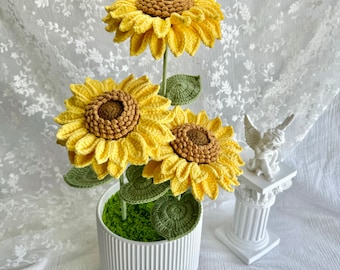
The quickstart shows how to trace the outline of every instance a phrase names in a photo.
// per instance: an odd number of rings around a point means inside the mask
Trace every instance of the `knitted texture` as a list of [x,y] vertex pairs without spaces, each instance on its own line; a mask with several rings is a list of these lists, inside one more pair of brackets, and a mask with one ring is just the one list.
[[220,118],[209,120],[205,111],[202,111],[196,115],[188,109],[184,110],[177,106],[174,109],[175,113],[175,117],[173,121],[168,124],[176,138],[173,142],[162,144],[160,151],[161,155],[159,160],[150,160],[143,170],[143,176],[149,178],[153,178],[154,183],[162,183],[170,181],[170,186],[172,191],[175,196],[182,194],[191,188],[192,193],[197,201],[203,201],[205,194],[212,199],[216,199],[219,191],[218,186],[228,191],[233,191],[233,187],[239,184],[237,177],[243,171],[239,168],[245,164],[239,154],[243,148],[232,138],[234,133],[231,126],[222,126],[222,122]]
[[[200,95],[201,89],[200,76],[193,76],[181,74],[177,74],[172,76],[167,79],[166,88],[166,97],[170,99],[173,105],[183,105],[188,104],[193,101]],[[162,85],[160,92],[162,92]]]
[[109,32],[115,32],[114,42],[120,43],[130,38],[130,55],[135,56],[141,54],[149,46],[152,55],[155,59],[159,59],[164,55],[167,45],[175,56],[180,56],[185,51],[192,56],[195,54],[199,47],[201,42],[206,46],[213,47],[216,39],[221,39],[221,30],[220,21],[224,18],[219,4],[214,0],[162,0],[158,1],[152,0],[116,0],[112,5],[106,7],[107,15],[102,19],[107,25],[105,29]]
[[170,142],[174,137],[167,125],[174,118],[174,112],[167,110],[172,101],[164,97],[157,95],[159,86],[151,84],[146,76],[136,79],[131,75],[118,84],[110,78],[101,82],[87,78],[84,84],[74,84],[70,86],[73,96],[65,101],[66,111],[55,118],[56,122],[62,125],[57,133],[57,142],[68,149],[70,161],[77,167],[85,167],[91,165],[100,180],[109,174],[115,178],[119,178],[125,170],[128,164],[143,165],[151,158],[159,158],[159,144],[166,142]]
[[156,200],[168,192],[170,188],[169,183],[166,182],[158,185],[154,185],[152,179],[147,179],[142,176],[142,173],[144,166],[140,166],[130,165],[126,171],[126,175],[129,181],[129,182],[123,185],[120,189],[120,195],[123,200],[130,204],[139,204],[151,202]]
[[130,95],[121,91],[111,91],[111,92],[100,95],[85,107],[85,127],[93,134],[97,137],[112,140],[116,140],[126,136],[137,125],[139,117],[139,109],[136,100]]
[[189,233],[195,228],[199,221],[201,214],[202,208],[201,203],[195,200],[191,193],[183,195],[180,199],[172,196],[165,196],[156,201],[152,210],[151,215],[151,222],[154,228],[158,234],[162,236],[168,240],[172,240],[177,239]]
[[112,179],[108,174],[105,178],[100,181],[98,181],[96,173],[95,173],[91,167],[92,166],[88,166],[84,168],[78,168],[74,167],[70,170],[68,172],[64,177],[65,182],[71,186],[79,188],[88,188],[101,184],[105,183],[112,180]]
[[177,13],[182,14],[182,12],[187,10],[191,8],[193,5],[193,0],[136,0],[136,5],[137,9],[142,10],[144,13],[154,17],[158,17],[165,18],[170,17],[171,14],[176,12]]
[[210,163],[216,161],[220,150],[218,142],[213,133],[209,131],[205,128],[201,126],[193,124],[184,124],[179,126],[172,130],[172,133],[175,135],[176,139],[170,143],[177,155],[187,160],[202,164],[205,163]]

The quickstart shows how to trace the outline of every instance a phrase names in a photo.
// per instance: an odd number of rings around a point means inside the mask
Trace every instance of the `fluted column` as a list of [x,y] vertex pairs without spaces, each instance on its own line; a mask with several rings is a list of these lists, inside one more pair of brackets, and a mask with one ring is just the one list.
[[264,255],[279,244],[280,239],[274,234],[267,230],[267,224],[271,207],[275,203],[276,195],[290,187],[292,183],[292,178],[296,175],[296,171],[280,163],[281,170],[275,177],[274,181],[267,181],[261,176],[257,176],[245,169],[243,175],[239,178],[240,186],[235,189],[235,207],[232,221],[228,222],[220,227],[215,232],[217,238],[223,242],[226,246],[246,263],[250,264]]

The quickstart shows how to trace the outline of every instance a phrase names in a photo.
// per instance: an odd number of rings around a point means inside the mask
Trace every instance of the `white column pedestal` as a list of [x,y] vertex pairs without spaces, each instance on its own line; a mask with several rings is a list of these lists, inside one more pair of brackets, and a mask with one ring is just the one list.
[[[297,174],[296,170],[290,168],[283,164],[280,164],[280,170],[272,181],[268,181],[262,176],[258,176],[244,168],[244,173],[239,178],[240,186],[235,189],[235,195],[236,199],[234,213],[232,222],[223,225],[215,230],[215,234],[220,241],[224,243],[227,247],[245,263],[250,264],[257,260],[267,253],[280,243],[280,238],[266,229],[271,206],[275,203],[275,199],[277,194],[289,188],[292,183],[291,179]],[[248,157],[244,157],[244,160],[248,160]]]

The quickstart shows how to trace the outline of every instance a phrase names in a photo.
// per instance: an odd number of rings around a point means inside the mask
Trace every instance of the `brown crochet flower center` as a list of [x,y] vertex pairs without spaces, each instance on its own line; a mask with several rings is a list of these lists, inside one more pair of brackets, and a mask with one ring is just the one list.
[[137,102],[132,96],[122,91],[114,90],[98,96],[92,102],[88,104],[85,110],[85,126],[91,133],[100,138],[111,140],[117,140],[127,135],[137,124],[140,116]]
[[113,100],[115,101],[109,101],[105,103],[99,107],[98,112],[99,117],[100,117],[107,120],[112,120],[120,116],[123,111],[124,108],[121,102],[119,101]]
[[204,164],[210,163],[216,161],[219,153],[220,147],[218,141],[212,132],[201,126],[193,124],[184,124],[179,126],[172,130],[172,133],[176,136],[175,140],[171,142],[171,145],[174,150],[180,157],[184,158],[188,161],[195,162],[201,164],[206,163]]
[[136,0],[136,7],[144,13],[149,15],[151,16],[165,18],[170,17],[171,13],[175,13],[175,12],[180,14],[184,11],[189,10],[194,4],[194,0]]

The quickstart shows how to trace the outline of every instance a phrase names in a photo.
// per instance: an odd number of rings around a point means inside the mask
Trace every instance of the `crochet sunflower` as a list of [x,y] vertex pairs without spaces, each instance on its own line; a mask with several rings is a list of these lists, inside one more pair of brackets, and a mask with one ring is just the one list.
[[171,101],[157,94],[160,86],[151,84],[146,75],[137,79],[131,75],[118,84],[110,78],[102,82],[87,78],[84,84],[74,84],[70,86],[73,96],[65,101],[66,111],[58,115],[55,120],[61,126],[57,133],[57,142],[67,148],[69,154],[70,162],[76,167],[81,168],[91,165],[100,180],[109,174],[115,178],[120,178],[129,163],[139,165],[147,163],[150,157],[156,159],[159,155],[158,145],[165,142],[169,142],[175,138],[167,126],[174,116],[173,111],[167,110],[170,105]]
[[201,41],[206,46],[213,47],[216,39],[221,39],[221,31],[220,22],[224,17],[219,4],[214,0],[116,0],[112,5],[106,7],[107,16],[102,19],[107,24],[106,30],[110,32],[116,32],[114,42],[120,43],[130,38],[130,55],[135,56],[141,54],[149,45],[152,56],[156,59],[160,59],[165,53],[167,46],[176,57],[181,55],[184,51],[193,56],[199,48]]
[[209,120],[205,110],[196,115],[188,109],[184,110],[179,107],[175,107],[175,119],[168,125],[176,139],[167,144],[163,144],[161,148],[161,160],[152,160],[148,162],[143,171],[143,177],[152,178],[156,185],[170,180],[171,190],[175,196],[182,194],[190,188],[196,200],[202,201],[206,195],[212,199],[216,199],[219,191],[218,185],[228,191],[233,191],[233,186],[240,185],[236,177],[243,172],[239,167],[245,165],[239,154],[242,150],[241,146],[231,138],[234,134],[232,126],[223,126],[220,118]]

